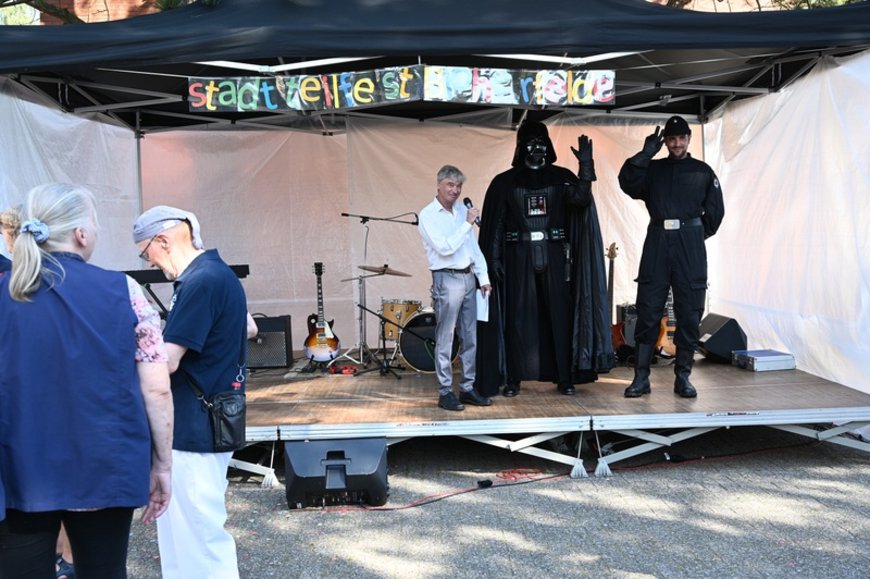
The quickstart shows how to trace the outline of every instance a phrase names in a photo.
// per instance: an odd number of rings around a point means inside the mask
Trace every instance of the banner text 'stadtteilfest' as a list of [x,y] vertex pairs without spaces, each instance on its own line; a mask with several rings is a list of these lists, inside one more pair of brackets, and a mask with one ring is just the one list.
[[523,70],[417,65],[357,72],[344,72],[331,74],[258,77],[188,78],[188,109],[193,112],[256,112],[293,110],[308,111],[351,109],[368,106],[417,101],[544,106],[580,106],[611,105],[615,103],[615,72],[607,70]]

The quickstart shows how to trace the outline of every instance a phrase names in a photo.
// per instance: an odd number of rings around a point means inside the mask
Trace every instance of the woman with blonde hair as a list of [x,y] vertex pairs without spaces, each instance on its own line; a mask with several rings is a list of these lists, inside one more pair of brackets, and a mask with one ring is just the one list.
[[6,517],[0,524],[0,573],[2,577],[54,578],[55,542],[62,522],[75,555],[76,578],[126,578],[126,557],[133,511],[144,504],[143,522],[151,522],[163,513],[169,504],[173,413],[166,354],[157,313],[150,307],[137,283],[122,273],[105,270],[87,263],[94,251],[99,229],[93,195],[84,187],[55,183],[31,189],[24,205],[18,239],[14,242],[11,274],[0,276],[0,357],[5,363],[0,379],[0,473]]
[[[10,208],[0,214],[0,228],[8,252],[11,254],[14,242],[17,237],[20,224],[20,212],[18,208]],[[0,275],[11,270],[11,261],[5,256],[0,253]]]

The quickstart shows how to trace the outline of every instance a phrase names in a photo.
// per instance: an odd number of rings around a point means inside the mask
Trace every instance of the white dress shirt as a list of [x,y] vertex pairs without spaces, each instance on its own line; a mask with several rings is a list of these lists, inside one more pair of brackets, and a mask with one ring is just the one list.
[[419,229],[427,256],[430,270],[449,269],[464,269],[471,265],[472,270],[481,286],[490,284],[486,262],[479,246],[471,224],[467,222],[467,208],[461,203],[454,203],[452,211],[445,209],[436,197],[432,202],[422,209],[419,216]]

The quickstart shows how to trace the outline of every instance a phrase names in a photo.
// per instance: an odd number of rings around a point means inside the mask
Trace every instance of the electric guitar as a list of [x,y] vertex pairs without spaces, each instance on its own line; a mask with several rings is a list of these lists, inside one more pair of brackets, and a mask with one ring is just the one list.
[[323,303],[323,298],[321,278],[323,271],[323,266],[322,262],[316,262],[313,267],[317,280],[317,313],[309,315],[307,321],[309,334],[304,343],[304,355],[310,360],[317,362],[326,362],[335,358],[341,346],[338,338],[332,331],[334,320],[325,321]]
[[609,259],[608,270],[608,283],[607,287],[608,295],[609,316],[611,324],[611,337],[614,353],[622,346],[626,344],[624,333],[624,325],[622,321],[613,324],[614,314],[614,263],[618,249],[614,241],[608,248],[605,256]]
[[673,306],[673,291],[669,290],[665,313],[660,323],[660,331],[656,346],[656,352],[658,356],[668,359],[676,357],[676,346],[674,343],[674,333],[676,328],[676,324]]

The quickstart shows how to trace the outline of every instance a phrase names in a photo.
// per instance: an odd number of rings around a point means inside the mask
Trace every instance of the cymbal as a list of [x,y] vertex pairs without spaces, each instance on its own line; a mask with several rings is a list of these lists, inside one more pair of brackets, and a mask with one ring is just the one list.
[[386,264],[382,266],[375,266],[363,265],[357,266],[362,270],[380,274],[383,275],[390,275],[406,277],[411,277],[411,274],[392,269]]

